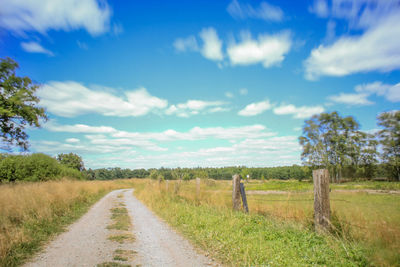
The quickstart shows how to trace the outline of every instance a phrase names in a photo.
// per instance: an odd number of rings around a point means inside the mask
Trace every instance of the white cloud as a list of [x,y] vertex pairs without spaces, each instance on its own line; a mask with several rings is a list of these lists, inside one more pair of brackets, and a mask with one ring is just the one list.
[[267,21],[272,21],[277,22],[282,21],[284,16],[283,12],[280,7],[274,6],[265,2],[261,2],[260,6],[257,8],[252,7],[250,4],[240,4],[237,0],[233,0],[228,6],[227,9],[228,13],[234,18],[239,19],[245,19],[249,18],[260,19]]
[[243,116],[253,116],[258,115],[262,113],[267,110],[271,109],[272,108],[272,104],[268,101],[270,100],[267,100],[259,102],[256,103],[252,103],[248,105],[243,109],[238,112],[238,115]]
[[388,72],[400,69],[400,39],[393,36],[400,36],[400,27],[394,26],[400,24],[400,7],[396,1],[370,1],[362,0],[358,1],[338,0],[333,0],[331,5],[330,16],[333,18],[343,19],[347,20],[350,29],[361,30],[364,32],[356,35],[351,34],[338,38],[332,45],[322,45],[312,50],[308,59],[304,62],[305,70],[305,77],[310,80],[315,80],[322,76],[343,76],[358,73],[362,73],[374,71],[383,72]]
[[203,28],[199,35],[203,42],[203,46],[201,49],[201,53],[205,58],[216,61],[219,61],[223,59],[222,46],[222,42],[219,38],[215,29],[211,27],[207,28]]
[[400,102],[400,83],[397,84],[389,88],[386,95],[385,94],[386,99],[392,102]]
[[125,91],[123,98],[104,91],[97,91],[90,89],[79,83],[71,81],[63,82],[58,82],[54,81],[43,85],[37,93],[41,101],[41,105],[45,107],[50,112],[56,115],[66,117],[72,117],[84,114],[95,113],[101,114],[105,116],[116,116],[120,117],[137,116],[142,116],[158,109],[163,109],[167,107],[167,101],[156,97],[149,94],[145,88],[140,88],[133,91]]
[[400,102],[400,83],[394,85],[386,84],[381,83],[383,82],[376,81],[376,82],[365,84],[355,86],[355,93],[341,93],[338,95],[329,96],[327,99],[337,103],[341,103],[349,105],[370,105],[375,103],[367,99],[372,95],[382,96],[391,102]]
[[341,103],[349,105],[370,105],[375,104],[369,100],[368,99],[369,94],[361,93],[340,93],[339,95],[335,95],[331,96],[328,97],[328,100],[338,103]]
[[305,106],[297,107],[291,104],[287,105],[282,105],[273,109],[273,112],[278,115],[293,115],[293,118],[302,119],[311,117],[313,115],[318,114],[324,112],[324,108],[321,106]]
[[243,33],[241,42],[237,44],[234,42],[229,45],[227,49],[227,54],[232,65],[248,65],[261,63],[266,68],[280,64],[284,60],[285,56],[289,51],[292,45],[291,35],[287,30],[278,34],[272,35],[264,34],[260,34],[257,39],[252,39],[249,33]]
[[316,14],[320,17],[326,17],[329,15],[329,11],[328,4],[326,0],[315,0],[312,6],[309,7],[309,11]]
[[192,35],[185,38],[178,38],[174,41],[173,45],[175,49],[179,52],[194,51],[198,51],[199,49],[197,41],[195,37],[195,36]]
[[61,125],[57,123],[57,122],[53,120],[48,120],[50,121],[43,123],[43,128],[53,132],[58,132],[79,133],[91,133],[106,134],[117,132],[117,130],[111,127],[107,126],[89,126],[84,124],[66,125]]
[[109,30],[110,17],[112,13],[106,1],[88,0],[43,0],[39,3],[35,0],[0,0],[1,9],[0,22],[0,27],[21,34],[28,31],[35,31],[44,34],[50,30],[61,30],[68,31],[80,29],[84,29],[92,35],[99,35]]
[[242,88],[239,90],[239,94],[242,95],[247,95],[248,93],[248,89],[244,88]]
[[225,96],[228,98],[233,98],[234,97],[233,93],[229,92],[225,92]]
[[[223,166],[241,165],[254,166],[269,166],[288,165],[300,162],[299,154],[301,150],[297,140],[297,136],[277,136],[277,133],[272,132],[263,125],[254,125],[234,127],[211,127],[207,128],[195,127],[186,131],[178,131],[171,129],[159,132],[129,132],[117,130],[108,126],[93,126],[77,124],[78,125],[56,125],[46,130],[55,131],[65,130],[65,132],[82,133],[86,130],[89,134],[79,141],[75,142],[77,138],[68,138],[65,142],[49,141],[32,141],[33,150],[52,154],[73,152],[82,155],[87,167],[107,167],[114,166],[134,168],[169,167]],[[225,140],[224,145],[197,148],[192,150],[188,148],[175,147],[174,141],[189,141],[192,145],[195,141],[212,140],[214,139]],[[99,129],[113,129],[108,131]]]
[[65,141],[65,142],[70,143],[79,143],[80,141],[80,139],[74,138],[67,138]]
[[211,101],[193,100],[189,100],[185,103],[181,103],[176,105],[172,105],[164,112],[168,115],[176,115],[179,117],[188,117],[194,115],[201,114],[212,113],[226,111],[228,110],[226,108],[222,108],[222,106],[226,104],[225,102],[217,101]]
[[22,42],[21,45],[22,49],[27,52],[32,53],[39,53],[46,54],[50,56],[51,56],[55,55],[49,50],[45,48],[40,44],[32,41],[33,42]]

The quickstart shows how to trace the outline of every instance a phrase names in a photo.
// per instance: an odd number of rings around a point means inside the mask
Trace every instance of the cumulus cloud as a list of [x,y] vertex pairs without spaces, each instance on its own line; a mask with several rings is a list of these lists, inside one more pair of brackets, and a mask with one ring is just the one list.
[[199,35],[203,42],[203,46],[201,49],[201,53],[205,58],[216,61],[219,61],[223,59],[222,45],[222,41],[219,38],[215,29],[211,27],[207,28],[203,28]]
[[274,113],[278,115],[293,115],[293,118],[302,119],[311,117],[313,115],[318,114],[324,112],[324,108],[321,106],[305,106],[297,107],[294,105],[290,104],[288,105],[280,105],[279,107],[275,107],[273,110]]
[[45,48],[40,44],[32,41],[33,42],[22,42],[21,45],[22,49],[27,52],[32,53],[39,53],[46,54],[50,56],[51,56],[55,55],[49,50]]
[[185,103],[182,103],[174,105],[172,105],[164,112],[168,115],[176,115],[179,117],[188,117],[193,115],[211,113],[226,111],[229,109],[222,107],[227,104],[225,102],[217,101],[211,101],[193,100],[189,100]]
[[256,103],[252,103],[248,105],[243,109],[238,112],[238,115],[243,116],[253,116],[258,115],[262,113],[267,110],[271,109],[272,108],[272,104],[268,101],[270,100],[267,100],[259,102]]
[[[214,61],[219,61],[223,60],[224,57],[222,49],[223,42],[218,36],[217,31],[212,27],[207,27],[209,28],[204,28],[200,31],[199,35],[202,44],[201,47],[198,43],[197,38],[193,35],[183,38],[179,38],[175,39],[173,45],[176,51],[181,52],[187,52],[192,51],[201,53],[201,55],[207,59]],[[223,67],[222,66],[221,62],[219,62],[219,67]]]
[[88,0],[43,0],[39,3],[35,0],[1,0],[0,28],[1,27],[19,34],[30,31],[35,31],[44,34],[50,30],[62,30],[67,31],[83,29],[92,35],[99,35],[109,30],[110,18],[112,12],[106,1]]
[[362,73],[374,71],[383,72],[387,72],[400,69],[400,39],[393,36],[400,36],[400,28],[395,26],[400,24],[400,7],[396,1],[363,1],[333,0],[330,7],[329,14],[331,18],[348,20],[349,28],[357,30],[357,33],[361,30],[361,34],[350,34],[340,37],[330,45],[321,45],[311,51],[310,55],[304,63],[306,79],[315,80],[322,76],[343,76],[358,73]]
[[241,65],[262,64],[266,68],[281,64],[292,45],[292,42],[290,32],[286,31],[273,35],[264,34],[260,34],[257,39],[252,39],[250,33],[246,32],[243,33],[241,42],[237,43],[233,42],[227,47],[227,54],[232,65]]
[[176,50],[176,51],[180,52],[193,51],[198,51],[199,49],[199,47],[196,39],[195,36],[192,35],[185,38],[178,38],[174,41],[173,45]]
[[355,86],[355,93],[341,93],[338,95],[329,96],[327,99],[336,103],[340,103],[350,105],[370,105],[375,103],[371,101],[367,98],[373,95],[382,96],[386,99],[391,102],[400,102],[400,83],[393,85],[387,84],[377,81],[372,83],[363,84]]
[[99,91],[93,90],[79,83],[71,81],[63,82],[52,81],[45,84],[36,92],[41,100],[41,105],[45,107],[48,111],[56,115],[66,117],[73,117],[84,114],[95,113],[107,116],[127,117],[130,116],[142,116],[159,109],[163,109],[167,107],[167,100],[158,98],[149,94],[145,88],[141,88],[131,91],[126,91],[123,96],[117,96],[105,91]]
[[259,7],[257,9],[249,4],[240,4],[237,0],[233,0],[228,6],[227,9],[228,13],[235,19],[245,19],[250,18],[276,22],[282,21],[284,16],[282,9],[280,7],[274,6],[266,2],[261,2]]

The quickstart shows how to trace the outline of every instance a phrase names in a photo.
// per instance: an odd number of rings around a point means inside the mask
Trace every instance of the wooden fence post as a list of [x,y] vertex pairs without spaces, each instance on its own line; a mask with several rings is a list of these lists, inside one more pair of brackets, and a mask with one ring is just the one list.
[[200,196],[200,178],[196,178],[196,199],[199,200]]
[[166,180],[166,192],[168,192],[169,186],[169,180]]
[[319,169],[317,170],[313,170],[314,192],[314,217],[315,229],[317,232],[321,232],[328,231],[330,227],[330,211],[329,188],[329,173],[327,169]]
[[233,175],[233,186],[232,197],[233,209],[236,210],[240,210],[241,203],[240,196],[240,177],[238,174],[234,174],[236,175]]
[[242,199],[244,211],[247,213],[249,212],[247,201],[246,195],[245,192],[245,188],[243,183],[240,183],[240,192]]

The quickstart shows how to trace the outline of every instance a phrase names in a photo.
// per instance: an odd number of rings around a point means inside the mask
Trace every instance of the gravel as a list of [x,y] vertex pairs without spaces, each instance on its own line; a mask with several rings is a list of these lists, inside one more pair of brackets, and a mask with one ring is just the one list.
[[[69,227],[67,231],[56,237],[43,251],[24,266],[28,267],[39,266],[94,266],[106,262],[116,262],[124,264],[147,266],[214,266],[219,265],[211,259],[201,254],[186,240],[178,234],[156,216],[145,206],[133,196],[133,190],[116,190],[108,194],[98,202],[80,219]],[[111,209],[121,202],[125,204],[131,218],[133,227],[131,231],[135,238],[135,242],[120,244],[106,239],[113,234],[118,234],[118,231],[111,231],[106,228],[111,222]],[[125,262],[112,260],[116,249],[129,250],[135,252],[134,257]]]

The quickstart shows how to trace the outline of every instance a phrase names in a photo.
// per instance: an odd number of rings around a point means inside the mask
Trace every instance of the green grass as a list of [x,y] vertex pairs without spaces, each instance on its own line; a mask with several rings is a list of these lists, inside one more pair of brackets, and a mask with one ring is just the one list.
[[[308,181],[286,180],[268,180],[264,182],[253,180],[248,183],[245,183],[246,190],[263,190],[267,191],[271,190],[282,191],[294,191],[298,192],[305,191],[313,191],[313,186],[312,182]],[[400,190],[400,182],[369,181],[357,181],[355,182],[349,182],[338,184],[331,184],[330,187],[332,189],[338,189],[355,190],[360,189],[383,190]]]
[[117,230],[125,230],[125,231],[129,230],[129,229],[131,225],[130,217],[129,216],[126,208],[124,207],[117,207],[111,209],[111,214],[112,212],[111,218],[113,221],[113,223],[111,225],[107,226],[107,229],[112,230],[112,229]]
[[118,249],[114,251],[114,256],[113,260],[125,261],[132,260],[134,256],[137,252],[132,250],[124,250]]
[[109,236],[108,239],[112,241],[117,242],[121,244],[127,242],[133,242],[135,239],[133,235],[129,233],[124,233],[126,234],[118,234]]
[[287,180],[268,180],[263,183],[259,181],[252,181],[248,183],[245,183],[245,186],[246,190],[266,190],[287,191],[305,191],[312,190],[313,188],[313,184],[307,181]]
[[168,194],[162,195],[158,193],[140,189],[135,191],[135,194],[158,214],[196,244],[216,258],[225,264],[237,266],[309,266],[313,265],[336,266],[364,266],[368,264],[365,250],[361,245],[339,239],[329,235],[319,235],[301,226],[276,220],[272,218],[255,214],[247,215],[240,212],[234,212],[226,208],[219,208],[207,205],[198,205],[194,202]]

